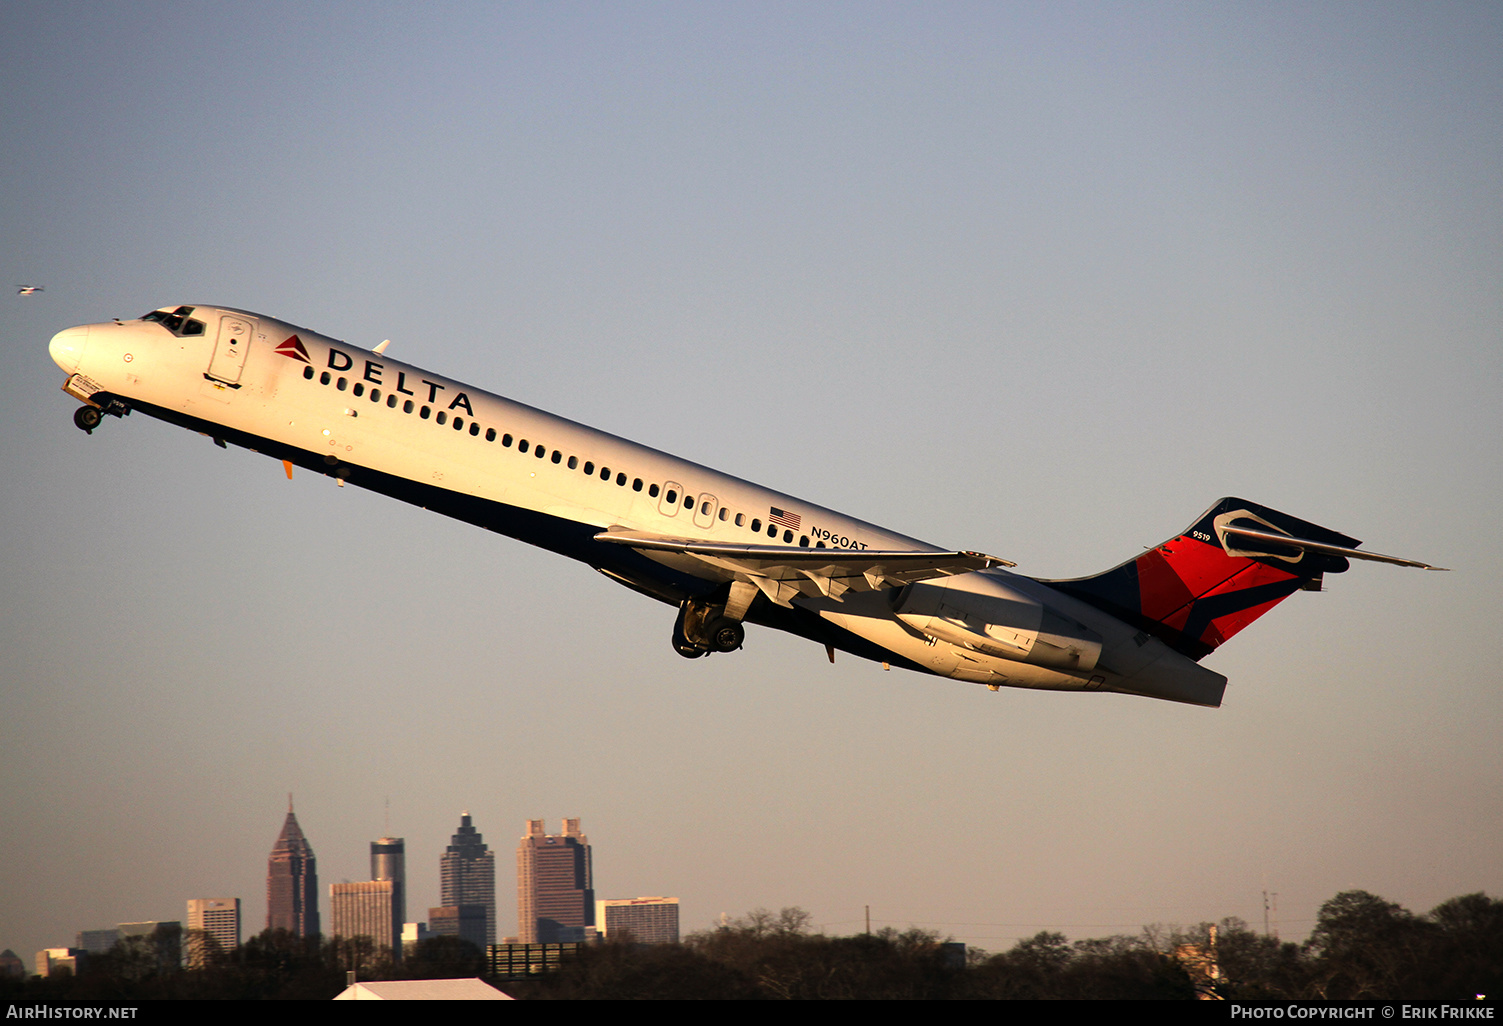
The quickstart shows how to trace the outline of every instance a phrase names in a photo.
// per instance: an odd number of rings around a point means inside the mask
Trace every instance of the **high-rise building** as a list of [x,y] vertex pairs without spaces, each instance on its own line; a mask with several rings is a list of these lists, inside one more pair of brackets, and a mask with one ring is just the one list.
[[118,929],[106,929],[102,930],[91,930],[81,931],[77,934],[75,947],[85,950],[90,954],[103,954],[109,952],[120,939],[121,935]]
[[24,963],[20,957],[15,954],[13,950],[6,948],[0,955],[0,979],[25,978],[26,974]]
[[480,905],[487,909],[482,939],[475,942],[482,948],[496,941],[497,921],[495,894],[495,871],[494,854],[483,841],[482,836],[472,824],[467,810],[462,813],[459,827],[446,851],[441,857],[441,902],[444,907]]
[[596,925],[599,933],[607,937],[627,935],[640,944],[678,943],[679,939],[679,900],[675,897],[640,897],[632,899],[605,899],[596,902]]
[[[116,924],[121,941],[135,945],[154,959],[158,967],[163,970],[175,970],[181,967],[182,955],[182,925],[180,921],[144,921],[140,922]],[[140,941],[132,940],[139,937]]]
[[543,819],[528,821],[526,834],[521,838],[518,849],[518,936],[521,943],[548,943],[584,940],[594,926],[594,900],[591,851],[587,838],[579,832],[579,819],[564,819],[562,835],[545,834]]
[[401,941],[404,959],[414,957],[417,947],[432,936],[427,923],[419,922],[407,922],[403,924]]
[[36,955],[36,974],[43,977],[49,977],[55,975],[77,975],[87,958],[87,952],[80,948],[51,948],[38,951]]
[[463,904],[459,905],[433,907],[429,909],[428,931],[430,936],[456,936],[475,945],[480,952],[484,953],[489,945],[486,939],[486,927],[488,920],[488,911],[484,905]]
[[205,966],[210,946],[204,938],[212,938],[221,952],[232,952],[239,947],[241,940],[241,904],[239,898],[213,898],[209,899],[188,899],[187,904],[187,956],[190,969]]
[[393,914],[396,919],[398,936],[401,931],[401,924],[406,923],[405,888],[405,842],[403,838],[385,837],[371,843],[371,871],[373,881],[393,881]]
[[304,836],[293,812],[289,795],[289,810],[281,832],[274,845],[268,861],[267,891],[268,899],[267,929],[285,929],[300,937],[310,937],[320,934],[320,928],[316,860],[312,847]]
[[400,961],[403,920],[395,913],[395,896],[398,886],[394,880],[381,880],[331,884],[331,915],[333,936],[349,939],[362,936],[370,937],[377,955],[383,954]]

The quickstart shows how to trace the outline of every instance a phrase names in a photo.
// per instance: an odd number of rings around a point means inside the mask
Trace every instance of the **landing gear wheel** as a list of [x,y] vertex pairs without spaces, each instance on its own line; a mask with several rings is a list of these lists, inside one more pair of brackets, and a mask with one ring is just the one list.
[[672,646],[677,653],[686,658],[693,659],[701,657],[707,654],[707,650],[703,647],[688,639],[685,631],[686,611],[688,605],[681,607],[673,629],[672,640]]
[[742,622],[723,616],[723,608],[689,598],[681,605],[673,632],[673,648],[687,658],[696,658],[707,653],[736,651],[744,643],[745,631]]
[[730,652],[739,649],[744,642],[745,632],[743,625],[737,621],[726,619],[722,619],[710,625],[708,633],[711,648],[715,651],[722,652]]
[[91,406],[82,406],[76,410],[73,418],[76,426],[87,433],[92,434],[93,429],[99,426],[102,420],[102,414],[100,410]]

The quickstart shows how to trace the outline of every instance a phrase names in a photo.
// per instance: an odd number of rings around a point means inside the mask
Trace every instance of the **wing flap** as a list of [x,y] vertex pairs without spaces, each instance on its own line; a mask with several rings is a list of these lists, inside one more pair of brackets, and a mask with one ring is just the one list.
[[898,588],[913,582],[1015,564],[992,556],[965,551],[845,550],[725,543],[664,536],[646,532],[612,529],[595,535],[595,541],[624,545],[671,563],[687,562],[702,574],[707,568],[717,578],[753,585],[776,604],[789,607],[798,595],[816,595],[840,601],[846,593]]

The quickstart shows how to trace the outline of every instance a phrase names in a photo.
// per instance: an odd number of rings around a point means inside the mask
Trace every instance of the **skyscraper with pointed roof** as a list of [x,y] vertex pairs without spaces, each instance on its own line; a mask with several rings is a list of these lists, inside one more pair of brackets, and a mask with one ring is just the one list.
[[441,906],[483,905],[486,910],[484,944],[495,944],[497,920],[495,896],[495,875],[494,854],[483,841],[483,837],[471,823],[471,817],[467,810],[462,813],[459,827],[446,851],[441,857]]
[[267,929],[285,929],[298,936],[309,937],[321,934],[315,856],[311,845],[303,834],[293,811],[290,794],[287,818],[269,856],[267,884]]

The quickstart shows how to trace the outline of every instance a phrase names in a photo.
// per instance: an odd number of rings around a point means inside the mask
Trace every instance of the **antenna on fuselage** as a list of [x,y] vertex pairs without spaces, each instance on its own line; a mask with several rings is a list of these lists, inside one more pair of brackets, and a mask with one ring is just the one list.
[[391,339],[386,339],[374,348],[373,352],[379,354],[383,354],[390,343]]

